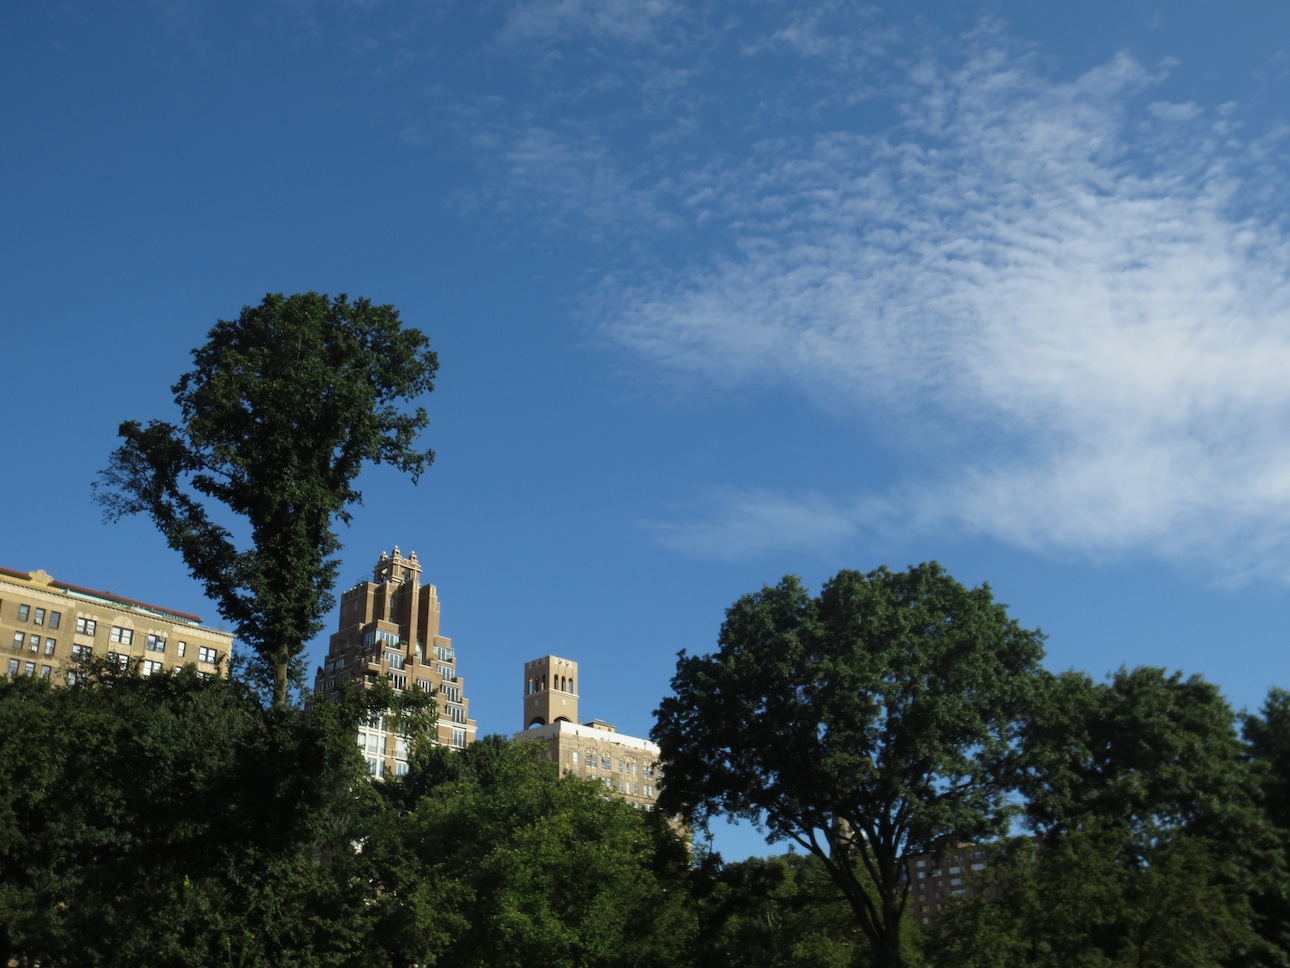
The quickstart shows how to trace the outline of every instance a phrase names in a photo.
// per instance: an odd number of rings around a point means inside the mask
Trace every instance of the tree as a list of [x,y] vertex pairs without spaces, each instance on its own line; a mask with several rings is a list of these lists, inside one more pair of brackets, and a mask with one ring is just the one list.
[[471,968],[526,968],[613,968],[678,965],[690,940],[692,920],[683,890],[688,867],[684,848],[661,814],[635,810],[618,798],[607,798],[598,782],[558,776],[552,763],[537,756],[531,746],[486,736],[463,751],[431,747],[415,758],[407,780],[385,785],[385,790],[400,807],[385,814],[385,830],[363,849],[381,875],[375,938],[391,964],[451,964]]
[[1251,895],[1270,883],[1274,841],[1260,809],[1256,779],[1236,732],[1234,714],[1213,684],[1155,667],[1118,670],[1103,684],[1075,671],[1050,678],[1027,726],[1024,742],[1029,767],[1025,783],[1027,823],[1037,834],[1038,848],[1001,849],[991,858],[989,879],[938,923],[928,946],[935,964],[990,967],[1075,965],[1105,968],[1273,964],[1251,928]]
[[1081,828],[1044,841],[1042,848],[1024,837],[995,847],[988,871],[977,879],[971,891],[941,914],[929,932],[924,951],[930,965],[947,968],[1211,968],[1247,962],[1228,959],[1247,945],[1249,931],[1243,908],[1233,902],[1233,892],[1215,878],[1216,846],[1202,838],[1179,832],[1148,847],[1144,856],[1124,836],[1123,827],[1112,817],[1107,824],[1092,818]]
[[706,858],[694,871],[694,906],[700,920],[698,964],[740,968],[776,968],[788,964],[804,968],[850,968],[854,965],[867,965],[868,946],[847,903],[817,858],[808,854],[792,853],[723,864],[718,856]]
[[362,837],[380,803],[353,742],[360,699],[268,715],[245,685],[225,679],[203,679],[193,670],[145,677],[102,667],[77,684],[61,689],[31,678],[0,679],[0,841],[0,962],[45,965],[275,965],[372,964],[366,954],[372,927],[373,878],[351,846]]
[[[182,415],[181,423],[127,421],[119,426],[120,445],[94,485],[110,521],[135,513],[147,514],[255,656],[252,672],[271,689],[274,707],[286,706],[292,665],[335,601],[331,593],[338,569],[336,522],[349,523],[350,507],[362,500],[353,483],[366,462],[389,462],[416,481],[433,460],[433,451],[414,448],[415,437],[428,423],[424,408],[409,412],[400,405],[432,390],[438,360],[421,331],[402,327],[395,308],[312,293],[291,295],[269,294],[258,307],[244,307],[236,321],[219,321],[193,355],[195,366],[171,388]],[[239,546],[230,517],[240,518],[246,546]]]
[[1243,733],[1250,759],[1260,782],[1263,812],[1277,839],[1274,857],[1265,867],[1266,878],[1257,888],[1252,899],[1256,928],[1263,942],[1258,963],[1284,968],[1290,964],[1290,822],[1290,692],[1281,688],[1272,688],[1258,715],[1243,716]]
[[901,930],[907,896],[901,858],[908,853],[936,853],[958,840],[976,841],[1002,832],[1010,811],[1006,798],[1014,785],[1012,756],[1021,721],[1033,699],[1043,653],[1041,632],[1022,630],[993,599],[988,585],[968,590],[931,562],[900,573],[840,571],[813,599],[793,577],[741,599],[728,610],[716,654],[692,657],[681,651],[671,695],[660,704],[652,736],[661,746],[664,777],[660,806],[700,823],[721,813],[763,824],[773,840],[792,840],[821,861],[851,906],[879,965],[902,965]]

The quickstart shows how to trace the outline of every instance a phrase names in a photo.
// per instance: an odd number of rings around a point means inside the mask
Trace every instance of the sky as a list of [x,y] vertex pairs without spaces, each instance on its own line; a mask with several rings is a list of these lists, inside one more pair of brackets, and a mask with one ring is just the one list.
[[[1047,633],[1048,666],[1103,676],[1121,666],[1161,666],[1217,682],[1234,708],[1256,710],[1272,685],[1290,685],[1290,4],[1191,0],[861,4],[778,0],[53,0],[0,13],[0,257],[5,524],[0,565],[193,612],[222,628],[218,611],[145,518],[106,524],[90,493],[123,420],[175,419],[171,388],[213,325],[274,292],[320,291],[388,303],[429,336],[441,362],[424,439],[438,456],[418,485],[381,466],[359,478],[364,499],[342,536],[341,590],[368,578],[382,550],[415,551],[438,592],[480,735],[521,729],[523,661],[551,653],[580,662],[580,713],[646,736],[682,651],[711,652],[727,606],[789,573],[816,589],[836,571],[937,561],[968,586],[987,582],[1021,625]],[[773,852],[749,828],[717,832],[727,857]],[[310,651],[321,657],[335,614]]]

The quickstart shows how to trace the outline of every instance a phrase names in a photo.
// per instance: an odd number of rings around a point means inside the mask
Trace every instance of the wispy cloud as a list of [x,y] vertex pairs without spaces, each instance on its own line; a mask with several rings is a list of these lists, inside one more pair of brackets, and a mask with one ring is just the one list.
[[[1285,181],[1272,146],[1237,139],[1231,109],[1171,103],[1158,95],[1161,73],[1123,55],[1070,81],[1054,82],[987,34],[953,71],[929,62],[915,72],[916,93],[899,103],[906,122],[877,137],[837,131],[780,141],[724,180],[716,205],[736,226],[736,248],[685,273],[626,288],[616,281],[607,297],[622,308],[605,325],[615,340],[662,368],[728,386],[771,381],[836,410],[893,420],[932,471],[902,490],[909,519],[991,535],[1019,545],[1096,554],[1131,552],[1184,561],[1203,556],[1219,568],[1290,574],[1290,407],[1290,244],[1279,216],[1261,213],[1255,195]],[[763,493],[730,501],[721,513],[667,532],[669,543],[693,552],[722,543],[747,555],[769,550],[772,539],[746,540],[744,534],[769,531],[799,541],[813,530],[779,526],[799,514],[831,534],[864,524],[864,515]]]

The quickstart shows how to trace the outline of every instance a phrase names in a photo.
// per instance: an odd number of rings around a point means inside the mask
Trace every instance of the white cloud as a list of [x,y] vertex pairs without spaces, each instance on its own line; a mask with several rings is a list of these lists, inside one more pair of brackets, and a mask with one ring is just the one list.
[[709,494],[681,512],[690,520],[668,523],[650,522],[645,525],[663,545],[688,555],[718,560],[737,561],[774,552],[793,551],[812,551],[844,545],[858,533],[855,510],[838,505],[822,495],[813,493],[784,495],[757,488],[735,488]]
[[[1290,247],[1278,212],[1261,213],[1250,199],[1277,195],[1266,179],[1284,180],[1272,153],[1234,142],[1233,112],[1151,98],[1161,77],[1125,55],[1064,84],[1044,79],[1029,61],[985,42],[955,72],[923,64],[917,94],[902,103],[906,124],[879,137],[839,131],[774,144],[737,171],[705,172],[709,209],[730,218],[738,249],[684,275],[603,294],[622,308],[606,326],[616,340],[667,370],[728,386],[775,381],[833,410],[894,419],[935,472],[912,488],[904,509],[912,519],[984,533],[1027,547],[1072,549],[1093,555],[1143,551],[1174,561],[1203,558],[1222,570],[1290,572],[1290,384]],[[722,544],[750,555],[772,549],[775,534],[794,548],[813,534],[833,536],[864,524],[864,514],[760,492],[736,494],[709,522],[667,532],[670,545],[695,552]]]
[[567,41],[571,33],[583,33],[596,40],[638,43],[654,42],[660,26],[669,22],[676,14],[676,5],[668,0],[539,0],[519,5],[512,10],[499,38],[508,43],[529,43],[551,39]]

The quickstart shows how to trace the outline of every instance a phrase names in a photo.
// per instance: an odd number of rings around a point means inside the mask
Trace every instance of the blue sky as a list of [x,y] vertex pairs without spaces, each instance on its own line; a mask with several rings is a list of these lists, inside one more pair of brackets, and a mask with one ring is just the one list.
[[[19,3],[0,17],[3,334],[4,565],[193,611],[219,625],[218,614],[144,519],[105,525],[89,494],[122,420],[173,417],[169,389],[212,324],[269,293],[315,290],[387,301],[430,336],[442,362],[426,440],[439,458],[417,487],[380,467],[362,478],[365,501],[345,535],[342,587],[366,578],[382,549],[416,550],[439,595],[482,733],[519,729],[523,661],[550,652],[580,661],[582,712],[644,735],[682,649],[709,651],[731,601],[791,572],[815,587],[838,570],[938,560],[965,584],[988,581],[1021,623],[1048,632],[1049,666],[1103,674],[1123,664],[1178,668],[1217,681],[1235,707],[1257,707],[1271,684],[1290,686],[1290,212],[1290,6],[1274,3],[1153,2],[856,4],[647,0],[220,0]],[[724,834],[728,854],[762,850],[753,838]]]

